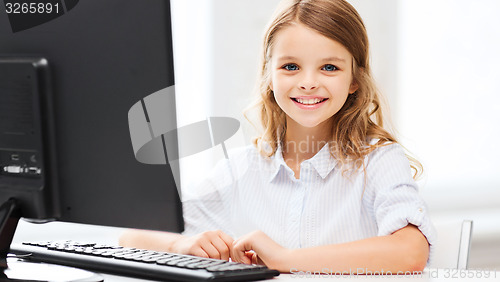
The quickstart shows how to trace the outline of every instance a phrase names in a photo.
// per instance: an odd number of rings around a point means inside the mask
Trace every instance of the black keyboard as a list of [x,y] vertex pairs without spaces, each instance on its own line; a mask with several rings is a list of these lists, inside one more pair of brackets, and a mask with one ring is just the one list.
[[203,258],[194,256],[152,251],[91,243],[80,243],[72,241],[62,242],[29,242],[11,245],[10,253],[18,255],[28,255],[22,258],[34,261],[65,265],[126,276],[149,279],[173,281],[247,281],[267,279],[279,275],[279,272],[260,265],[250,265],[214,259]]

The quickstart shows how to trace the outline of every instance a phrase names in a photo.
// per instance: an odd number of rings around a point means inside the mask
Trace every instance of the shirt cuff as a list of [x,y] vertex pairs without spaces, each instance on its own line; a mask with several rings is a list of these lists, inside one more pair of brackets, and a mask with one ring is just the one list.
[[427,262],[428,266],[432,259],[434,252],[434,247],[437,237],[437,233],[427,213],[427,208],[424,204],[420,205],[416,204],[399,208],[390,212],[379,226],[378,236],[384,236],[389,235],[405,227],[409,224],[416,226],[426,238],[429,244],[429,257]]

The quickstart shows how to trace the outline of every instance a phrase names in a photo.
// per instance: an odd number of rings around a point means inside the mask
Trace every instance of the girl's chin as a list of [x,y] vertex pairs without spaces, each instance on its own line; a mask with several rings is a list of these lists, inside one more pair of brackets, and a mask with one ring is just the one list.
[[301,128],[307,130],[313,130],[320,129],[331,130],[331,123],[332,117],[327,117],[319,115],[314,116],[311,114],[302,115],[304,114],[290,113],[293,115],[287,115],[287,127],[294,127]]
[[299,126],[304,128],[305,129],[311,129],[309,130],[318,129],[327,129],[328,126],[326,120],[296,120],[295,123]]

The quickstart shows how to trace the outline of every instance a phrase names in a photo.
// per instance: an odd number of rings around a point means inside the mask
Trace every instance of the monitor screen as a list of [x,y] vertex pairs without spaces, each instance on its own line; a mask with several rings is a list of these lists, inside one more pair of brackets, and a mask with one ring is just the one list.
[[[169,1],[161,0],[138,1],[134,0],[60,0],[51,2],[51,15],[24,16],[21,6],[16,14],[15,7],[6,5],[0,12],[0,66],[2,72],[12,76],[0,76],[0,204],[14,198],[18,202],[22,217],[43,220],[55,218],[61,221],[100,225],[172,231],[179,232],[183,230],[182,209],[174,175],[179,172],[167,164],[138,162],[129,123],[129,112],[134,105],[142,105],[146,111],[145,97],[169,89],[174,85],[174,75],[171,24]],[[165,116],[170,126],[176,124],[175,99],[172,97],[165,101]],[[163,149],[177,150],[175,139],[169,138],[167,147],[163,139]],[[160,152],[166,154],[178,155],[178,152]],[[150,123],[146,113],[146,124]]]

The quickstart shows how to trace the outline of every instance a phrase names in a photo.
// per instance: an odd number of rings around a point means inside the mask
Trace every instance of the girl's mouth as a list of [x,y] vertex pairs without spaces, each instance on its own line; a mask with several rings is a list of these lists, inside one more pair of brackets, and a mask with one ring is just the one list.
[[311,105],[319,104],[329,99],[327,98],[311,98],[307,99],[301,98],[290,98],[295,102],[304,105],[308,106]]
[[321,98],[317,97],[313,98],[305,98],[297,97],[295,98],[291,98],[294,103],[301,109],[308,110],[314,110],[322,106],[328,99],[329,98]]

